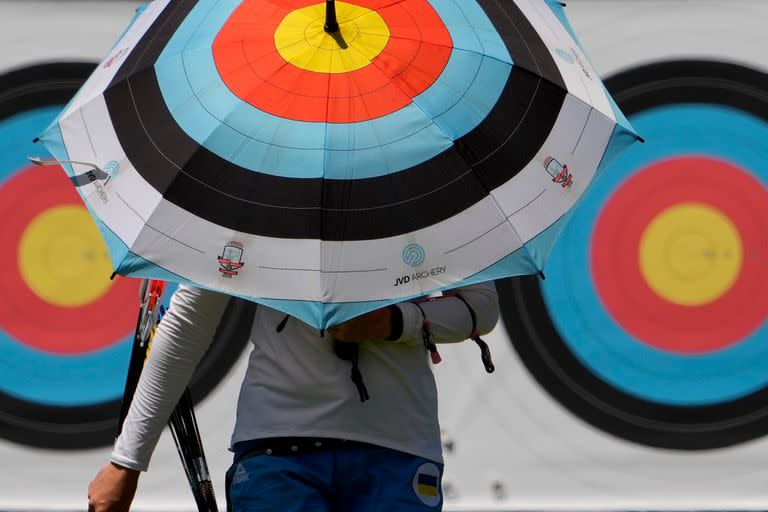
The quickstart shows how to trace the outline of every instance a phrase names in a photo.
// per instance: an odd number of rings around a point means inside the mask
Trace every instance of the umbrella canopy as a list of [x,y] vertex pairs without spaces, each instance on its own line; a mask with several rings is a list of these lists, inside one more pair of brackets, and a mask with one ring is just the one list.
[[567,213],[599,171],[617,153],[638,139],[600,81],[572,32],[558,2],[541,0],[352,0],[157,0],[141,10],[104,62],[42,138],[57,160],[75,162],[66,166],[105,237],[117,273],[190,283],[255,300],[323,328],[386,304],[469,283],[539,272]]

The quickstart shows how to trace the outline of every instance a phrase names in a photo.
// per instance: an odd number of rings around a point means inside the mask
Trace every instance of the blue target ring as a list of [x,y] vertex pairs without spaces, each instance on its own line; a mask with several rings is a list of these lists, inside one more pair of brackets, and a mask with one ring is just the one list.
[[[649,446],[688,450],[711,449],[745,442],[768,434],[768,414],[763,406],[768,396],[768,324],[763,313],[759,325],[737,340],[725,340],[715,349],[688,353],[665,350],[629,331],[623,318],[615,316],[596,278],[604,269],[593,266],[607,258],[595,258],[596,251],[612,250],[594,243],[607,207],[619,193],[646,207],[654,195],[634,198],[628,191],[651,169],[662,163],[691,160],[722,162],[755,186],[756,193],[742,196],[743,209],[761,220],[764,205],[751,203],[768,189],[767,153],[764,142],[768,136],[768,100],[748,91],[768,89],[768,75],[730,63],[703,61],[683,61],[649,65],[626,71],[606,81],[608,88],[646,143],[629,149],[590,187],[553,249],[545,269],[546,279],[524,278],[500,282],[502,314],[514,346],[528,370],[551,395],[579,418],[617,437]],[[765,261],[768,242],[744,246],[744,260]],[[726,180],[718,180],[708,194],[728,196],[740,193]],[[634,205],[621,203],[619,227],[632,225]],[[654,320],[628,292],[623,300],[636,309],[638,318]],[[639,265],[638,252],[616,253],[614,260]],[[768,285],[765,271],[747,277],[756,290]],[[690,183],[706,189],[708,173],[691,173]],[[672,179],[684,204],[690,186]],[[742,321],[738,312],[723,320],[734,323]],[[755,308],[747,296],[743,310]],[[616,246],[634,247],[616,238]],[[735,223],[735,230],[748,229]]]

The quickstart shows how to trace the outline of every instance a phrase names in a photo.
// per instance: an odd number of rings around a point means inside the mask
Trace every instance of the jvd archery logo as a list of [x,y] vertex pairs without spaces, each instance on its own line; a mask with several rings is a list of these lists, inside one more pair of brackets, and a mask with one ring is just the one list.
[[426,258],[426,253],[422,246],[415,244],[410,244],[405,247],[402,252],[402,258],[404,262],[408,265],[412,267],[417,267],[423,264]]
[[120,170],[120,165],[117,161],[113,160],[104,165],[103,171],[108,175],[105,183],[117,176]]
[[[555,50],[555,52],[563,61],[569,64],[573,64],[577,61],[576,60],[572,54],[564,49],[560,48],[559,48]],[[572,48],[571,51],[573,51]]]
[[220,266],[219,271],[225,278],[231,278],[238,275],[240,270],[245,264],[242,260],[244,251],[242,243],[235,241],[230,241],[225,246],[218,260]]
[[544,160],[544,167],[551,177],[553,182],[560,184],[564,188],[571,188],[573,184],[573,177],[567,165],[561,163],[553,157],[549,156]]
[[105,205],[109,202],[109,197],[105,191],[105,187],[111,178],[116,177],[120,169],[120,164],[116,161],[110,161],[105,165],[103,169],[93,164],[81,164],[91,167],[88,171],[82,174],[73,176],[69,178],[76,187],[81,187],[92,184],[95,188],[98,196]]

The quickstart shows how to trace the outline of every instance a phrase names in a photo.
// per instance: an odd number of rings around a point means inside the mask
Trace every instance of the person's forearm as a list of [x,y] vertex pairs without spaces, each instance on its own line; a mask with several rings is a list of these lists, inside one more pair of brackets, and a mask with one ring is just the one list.
[[112,462],[130,469],[146,471],[151,455],[174,407],[188,384],[197,365],[213,339],[217,325],[229,299],[226,295],[184,286],[180,286],[173,298],[168,312],[160,324],[154,337],[151,351],[144,368],[120,436],[116,442],[111,458]]
[[[493,281],[468,286],[445,292],[444,296],[417,304],[406,302],[398,304],[403,317],[402,321],[403,329],[399,341],[416,342],[421,340],[424,316],[428,322],[433,343],[453,343],[465,340],[473,334],[473,326],[471,308],[475,318],[475,331],[481,335],[486,334],[494,328],[499,318],[498,296]],[[463,301],[455,296],[461,294]]]

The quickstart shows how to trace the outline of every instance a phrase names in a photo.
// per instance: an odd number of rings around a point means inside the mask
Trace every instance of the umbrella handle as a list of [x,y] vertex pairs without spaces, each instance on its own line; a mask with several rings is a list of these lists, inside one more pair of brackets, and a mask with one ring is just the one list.
[[339,24],[338,24],[335,6],[335,0],[326,0],[326,19],[324,29],[328,34],[334,33],[339,31]]

